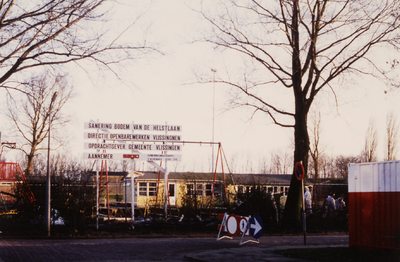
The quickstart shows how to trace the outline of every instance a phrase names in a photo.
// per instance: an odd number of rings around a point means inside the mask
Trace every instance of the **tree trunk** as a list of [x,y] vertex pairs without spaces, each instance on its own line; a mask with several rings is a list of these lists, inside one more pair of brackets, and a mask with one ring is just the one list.
[[[298,180],[295,174],[295,170],[294,168],[291,180],[290,187],[285,207],[284,215],[283,220],[283,224],[284,228],[291,230],[296,230],[301,229],[301,217],[302,201],[303,197],[302,194],[302,181]],[[303,163],[305,173],[304,182],[306,181],[307,175],[308,152],[309,150],[309,138],[307,130],[307,110],[302,110],[304,111],[296,112],[295,143],[294,159],[294,163],[301,162]]]
[[25,171],[25,177],[29,177],[30,173],[31,175],[33,162],[34,155],[33,151],[30,151],[29,155],[28,153],[27,156],[27,165]]
[[[31,175],[32,171],[33,162],[35,155],[36,149],[38,145],[38,141],[39,140],[35,139],[35,135],[32,140],[31,145],[31,147],[28,154],[26,154],[27,160],[27,165],[25,171],[25,177],[29,177]],[[37,133],[35,131],[34,135]]]
[[[302,162],[305,174],[307,174],[307,170],[309,146],[309,139],[307,127],[307,117],[310,105],[302,88],[302,68],[300,58],[299,23],[299,18],[298,1],[294,1],[293,6],[292,27],[291,31],[292,37],[292,79],[295,102],[295,108],[294,143],[295,143],[293,172],[291,180],[290,187],[285,207],[283,222],[284,229],[295,230],[301,229],[301,212],[303,195],[302,197],[302,181],[297,180],[295,173],[295,164],[298,162]],[[305,175],[304,180],[306,179],[307,175]]]

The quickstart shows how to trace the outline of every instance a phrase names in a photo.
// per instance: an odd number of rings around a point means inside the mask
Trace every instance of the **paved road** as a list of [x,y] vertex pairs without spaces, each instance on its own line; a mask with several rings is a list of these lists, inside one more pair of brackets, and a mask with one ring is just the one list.
[[[271,250],[281,248],[304,247],[304,240],[302,236],[291,236],[277,237],[262,237],[259,243],[249,243],[239,246],[240,238],[237,237],[232,240],[226,239],[216,241],[216,238],[167,238],[145,239],[136,238],[126,239],[103,239],[37,240],[6,239],[0,240],[0,261],[8,262],[27,261],[110,261],[219,261],[223,260],[234,261],[244,261],[251,257],[254,261],[296,261],[294,260],[282,260],[283,257],[276,257]],[[307,247],[320,247],[328,245],[339,246],[348,246],[348,236],[344,235],[324,235],[322,236],[307,236]]]

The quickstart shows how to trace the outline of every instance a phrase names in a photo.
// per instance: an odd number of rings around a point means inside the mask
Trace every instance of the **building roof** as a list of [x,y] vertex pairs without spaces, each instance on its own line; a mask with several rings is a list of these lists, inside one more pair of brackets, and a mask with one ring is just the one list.
[[[288,174],[237,174],[239,173],[233,174],[225,174],[225,181],[227,184],[244,185],[276,185],[289,186],[291,179],[292,175]],[[168,176],[168,181],[178,182],[185,181],[188,183],[196,181],[197,182],[213,182],[215,177],[216,182],[220,183],[224,181],[223,173],[214,174],[210,172],[170,172]],[[159,172],[155,171],[142,171],[143,176],[136,177],[136,181],[157,181],[159,178]],[[108,176],[118,176],[122,178],[129,173],[127,172],[108,172]],[[164,181],[164,174],[161,173],[160,180]],[[305,184],[312,184],[309,180]],[[94,172],[90,172],[94,175],[97,174]]]
[[[267,184],[282,185],[290,185],[291,175],[264,174],[225,174],[225,182],[229,184],[252,185],[263,185]],[[193,181],[200,182],[212,182],[214,179],[214,173],[198,172],[170,172],[168,176],[168,181],[185,181],[189,182]],[[158,180],[159,176],[159,172],[140,172],[145,174],[135,180],[140,181]],[[217,182],[223,182],[223,173],[217,173],[215,178]],[[164,175],[161,173],[161,179],[164,180]]]
[[[117,172],[113,171],[109,171],[106,173],[110,176],[118,176],[123,177],[129,174],[129,172],[123,171],[119,172],[119,171]],[[96,176],[96,171],[89,171],[88,173],[92,175],[92,176]],[[103,171],[103,175],[107,174],[105,173],[107,172]],[[100,174],[102,172],[99,172],[99,176]]]

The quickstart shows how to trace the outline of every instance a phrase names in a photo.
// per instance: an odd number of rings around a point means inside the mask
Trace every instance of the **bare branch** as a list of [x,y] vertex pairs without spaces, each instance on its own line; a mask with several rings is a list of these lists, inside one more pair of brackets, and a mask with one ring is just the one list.
[[107,34],[91,28],[92,23],[105,22],[106,4],[114,2],[110,0],[53,1],[49,0],[28,3],[22,8],[10,0],[0,6],[0,84],[5,84],[14,74],[31,69],[48,66],[53,67],[89,59],[102,68],[117,75],[112,66],[133,58],[133,54],[156,50],[146,45],[145,41],[141,44],[136,45],[120,43],[121,36],[136,23],[136,19],[114,38],[109,39]]
[[[72,87],[68,85],[65,75],[60,75],[52,76],[48,74],[34,77],[24,84],[21,88],[26,96],[19,99],[16,99],[9,94],[7,98],[8,106],[8,117],[13,122],[15,130],[22,139],[20,143],[19,149],[25,153],[27,160],[26,175],[30,174],[33,159],[39,150],[48,149],[45,147],[39,147],[45,140],[48,137],[49,123],[51,123],[51,129],[55,131],[60,128],[61,130],[69,121],[69,117],[62,114],[62,109],[67,102],[72,96]],[[55,92],[58,92],[57,99],[51,104],[52,97]],[[63,139],[59,139],[59,146],[64,143]],[[56,136],[54,132],[51,135]]]
[[386,125],[386,141],[385,160],[387,161],[391,161],[396,159],[396,155],[398,150],[398,130],[399,128],[396,115],[395,116],[394,112],[390,112],[387,114]]
[[[244,71],[248,71],[247,63],[251,65],[252,73],[243,77],[236,72],[228,75],[227,80],[218,81],[231,87],[238,92],[231,103],[236,106],[246,106],[252,108],[252,118],[256,112],[264,112],[275,124],[286,127],[294,127],[295,148],[293,161],[307,163],[310,146],[310,142],[307,127],[307,118],[311,105],[322,89],[332,90],[336,101],[336,88],[340,76],[352,77],[361,74],[386,78],[385,70],[379,70],[378,61],[371,55],[373,51],[382,48],[396,51],[400,32],[400,0],[371,0],[367,1],[351,0],[336,1],[320,0],[301,1],[297,0],[285,0],[265,1],[261,0],[237,1],[221,0],[223,8],[216,8],[214,0],[210,9],[206,10],[206,4],[202,5],[201,13],[212,27],[212,34],[201,41],[211,43],[225,51],[232,51],[245,61]],[[301,184],[293,177],[287,203],[287,219],[294,219],[300,224],[300,210]],[[272,103],[277,88],[284,90],[291,89],[293,93],[285,92],[284,100],[294,102],[291,107],[279,100]],[[288,124],[278,121],[279,117],[288,117],[295,123]],[[286,225],[293,225],[295,221],[287,221]]]

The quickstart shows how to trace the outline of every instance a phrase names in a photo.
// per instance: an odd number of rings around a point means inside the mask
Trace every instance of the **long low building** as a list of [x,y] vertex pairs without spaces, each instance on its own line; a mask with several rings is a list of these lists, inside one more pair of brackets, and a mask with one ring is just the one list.
[[[168,205],[179,207],[188,203],[184,202],[191,198],[196,197],[199,205],[208,206],[212,195],[213,203],[218,204],[222,201],[235,201],[236,196],[249,193],[258,188],[259,189],[274,194],[279,193],[286,197],[290,184],[291,175],[263,174],[226,174],[218,173],[215,175],[211,173],[199,172],[169,172],[167,183],[168,197]],[[155,172],[137,172],[135,180],[135,203],[137,207],[142,208],[158,205],[163,205],[165,200],[165,178],[163,173]],[[101,197],[101,202],[105,204],[106,192],[106,184],[108,183],[108,198],[111,203],[116,202],[131,202],[130,174],[126,172],[108,172],[108,182],[105,173],[99,175],[102,190]]]

